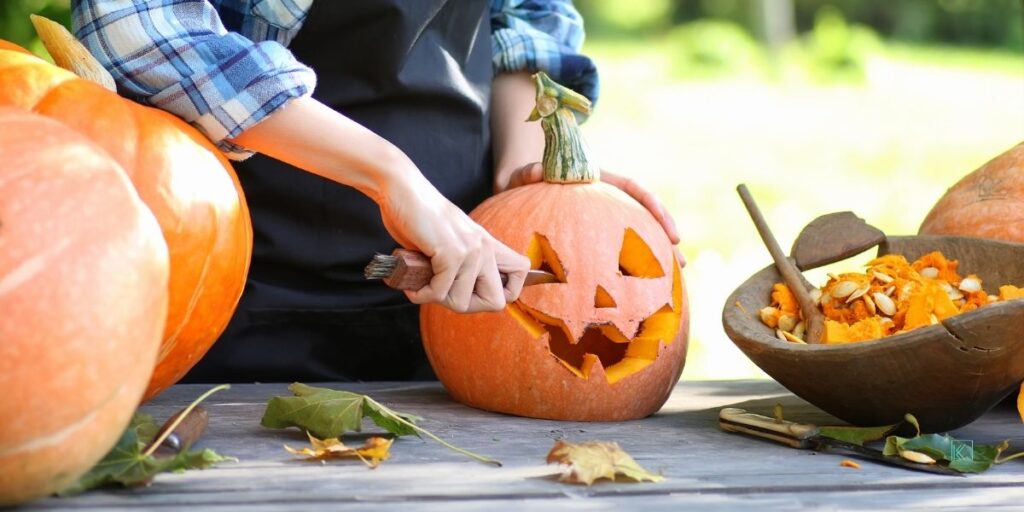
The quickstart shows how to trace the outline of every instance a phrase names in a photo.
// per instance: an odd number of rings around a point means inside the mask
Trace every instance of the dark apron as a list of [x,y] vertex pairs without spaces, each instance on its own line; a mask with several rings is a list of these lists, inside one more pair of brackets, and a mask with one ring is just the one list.
[[[397,245],[385,231],[377,205],[355,190],[259,155],[236,166],[253,217],[254,251],[248,283],[230,327],[186,378],[190,382],[325,380],[397,380],[433,378],[419,336],[417,307],[410,304],[403,294],[363,278],[363,268],[376,252],[388,253]],[[492,179],[488,109],[491,78],[490,29],[487,0],[315,0],[304,26],[289,47],[299,60],[315,70],[319,81],[314,97],[390,141],[404,151],[443,194],[466,211],[473,208],[490,193]]]

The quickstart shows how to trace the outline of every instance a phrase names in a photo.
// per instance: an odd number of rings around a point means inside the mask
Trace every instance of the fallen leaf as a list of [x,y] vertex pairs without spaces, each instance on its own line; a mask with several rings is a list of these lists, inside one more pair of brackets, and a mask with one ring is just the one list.
[[396,436],[421,435],[431,438],[446,447],[482,462],[499,466],[500,462],[454,446],[416,424],[422,417],[393,411],[368,396],[349,392],[309,386],[301,383],[292,383],[288,389],[295,395],[290,397],[278,396],[269,400],[261,422],[262,426],[270,428],[284,428],[295,426],[320,439],[340,438],[344,433],[361,430],[363,418],[370,418],[375,424]]
[[300,449],[294,449],[286,445],[283,447],[292,454],[303,456],[308,460],[321,460],[347,458],[358,458],[372,469],[377,467],[381,462],[388,459],[390,455],[390,450],[393,440],[375,436],[366,440],[362,446],[353,448],[346,445],[337,438],[319,439],[307,432],[311,446]]
[[993,465],[1010,459],[999,460],[999,455],[1009,447],[1007,440],[995,445],[977,444],[970,440],[960,440],[945,434],[920,434],[920,425],[913,415],[907,414],[906,421],[917,429],[918,433],[915,437],[907,438],[896,436],[888,436],[882,452],[888,456],[899,456],[911,461],[929,464],[939,463],[961,473],[980,473],[990,469]]
[[862,467],[857,462],[847,459],[845,459],[840,462],[840,466],[842,467],[846,467],[854,469],[859,469]]
[[595,481],[602,478],[613,480],[621,476],[640,482],[646,481],[657,482],[664,481],[664,477],[649,472],[643,468],[627,453],[621,449],[616,442],[595,442],[573,443],[557,440],[547,457],[547,464],[557,463],[569,466],[560,478],[560,481],[571,483],[582,483],[590,486]]
[[898,425],[887,425],[889,426],[871,427],[829,426],[819,428],[820,435],[831,438],[844,441],[863,446],[866,443],[882,440],[887,435],[893,431]]
[[[157,474],[165,472],[179,472],[191,469],[204,469],[222,461],[238,461],[234,458],[222,456],[210,449],[196,450],[185,449],[171,457],[157,457],[145,453],[146,448],[154,439],[159,427],[149,414],[136,413],[119,440],[101,461],[73,484],[59,492],[59,496],[72,496],[94,488],[112,485],[119,485],[129,487],[148,485]],[[212,392],[224,388],[218,387],[203,395],[191,405],[197,404]]]
[[415,423],[422,419],[414,415],[398,413],[387,409],[367,396],[349,392],[309,386],[301,383],[292,383],[288,389],[295,395],[290,397],[273,397],[269,401],[261,422],[264,427],[275,428],[299,427],[319,438],[337,438],[348,432],[361,431],[363,418],[368,417],[378,425],[396,436],[417,434]]

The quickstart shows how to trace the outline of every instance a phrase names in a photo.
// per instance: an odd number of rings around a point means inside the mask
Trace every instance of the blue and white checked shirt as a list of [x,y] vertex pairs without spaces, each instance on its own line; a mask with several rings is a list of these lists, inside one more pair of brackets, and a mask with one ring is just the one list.
[[[286,47],[300,30],[313,0],[73,0],[73,33],[111,73],[122,91],[141,101],[176,114],[197,127],[231,158],[242,159],[251,153],[229,141],[286,104],[291,99],[311,94],[317,80],[312,70],[297,61]],[[579,53],[584,37],[582,19],[569,0],[491,0],[493,62],[495,72],[543,70],[560,82],[595,100],[598,92],[597,71],[591,60]]]

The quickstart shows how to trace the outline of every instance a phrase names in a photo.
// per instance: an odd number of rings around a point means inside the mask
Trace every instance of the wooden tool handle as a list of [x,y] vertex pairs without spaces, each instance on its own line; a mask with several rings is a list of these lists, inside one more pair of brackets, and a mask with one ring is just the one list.
[[[171,456],[194,444],[200,439],[208,424],[208,411],[202,407],[195,407],[175,428],[171,435],[167,437],[155,453],[158,456]],[[185,410],[183,409],[168,419],[157,433],[155,439],[159,438]]]
[[[421,252],[403,249],[396,249],[391,255],[397,258],[397,263],[390,276],[384,279],[385,284],[394,289],[415,291],[421,289],[429,284],[434,275],[430,259]],[[508,278],[507,274],[500,274],[501,282],[503,286],[507,284]]]
[[812,438],[818,435],[818,430],[816,426],[775,419],[769,417],[748,412],[742,409],[734,408],[725,408],[720,411],[719,418],[719,425],[721,429],[726,431],[746,434],[781,443],[796,448],[810,448]]
[[785,255],[771,231],[759,208],[745,185],[739,184],[737,190],[755,226],[772,257],[781,276],[798,301],[807,329],[805,341],[812,344],[821,343],[824,336],[824,316],[812,299],[805,285],[801,274],[793,262]]

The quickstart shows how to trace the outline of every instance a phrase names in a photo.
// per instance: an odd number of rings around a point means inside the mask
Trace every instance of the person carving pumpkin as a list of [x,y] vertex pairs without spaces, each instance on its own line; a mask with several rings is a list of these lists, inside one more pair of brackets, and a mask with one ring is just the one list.
[[[583,37],[582,21],[570,0],[73,0],[73,33],[112,74],[122,94],[177,115],[197,127],[233,159],[253,217],[254,252],[246,289],[230,326],[184,381],[393,380],[428,378],[432,375],[418,335],[418,304],[437,301],[458,312],[497,311],[518,297],[530,261],[492,237],[464,213],[493,193],[539,181],[544,136],[538,123],[524,123],[533,106],[536,90],[529,73],[540,70],[594,100],[599,90],[594,64],[579,52]],[[363,278],[362,269],[375,253],[390,253],[396,242],[429,255],[436,275],[427,287],[405,295]],[[629,179],[603,172],[603,181],[617,185],[646,206],[660,220],[674,244],[679,240],[672,220],[654,196]],[[503,288],[499,272],[510,275]]]

